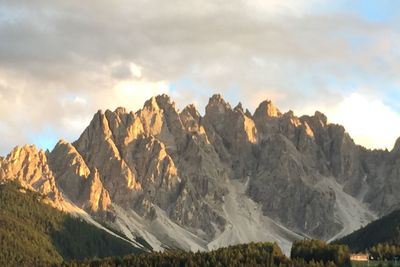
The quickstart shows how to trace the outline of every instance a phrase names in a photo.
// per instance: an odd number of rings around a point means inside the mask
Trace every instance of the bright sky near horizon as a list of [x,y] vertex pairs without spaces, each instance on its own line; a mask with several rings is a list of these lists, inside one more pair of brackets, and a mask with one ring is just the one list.
[[371,148],[392,148],[400,132],[400,16],[400,1],[345,0],[270,0],[221,0],[215,1],[193,0],[149,0],[83,1],[16,0],[0,2],[0,137],[0,155],[5,155],[16,145],[34,143],[43,148],[52,148],[59,138],[75,141],[98,109],[114,109],[119,105],[135,111],[152,95],[167,93],[177,102],[178,108],[194,102],[202,112],[212,93],[221,93],[233,106],[240,101],[252,111],[263,99],[270,99],[283,111],[294,110],[297,115],[313,114],[316,109],[326,114],[330,122],[342,124],[358,144]]

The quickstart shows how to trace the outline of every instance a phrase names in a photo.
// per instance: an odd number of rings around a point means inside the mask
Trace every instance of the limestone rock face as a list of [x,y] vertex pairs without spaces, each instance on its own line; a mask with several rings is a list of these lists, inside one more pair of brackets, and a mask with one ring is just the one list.
[[263,203],[263,211],[276,220],[284,224],[298,232],[304,233],[309,236],[317,236],[320,238],[328,238],[331,234],[341,229],[340,225],[335,219],[335,193],[329,188],[320,189],[315,186],[321,178],[317,172],[307,168],[307,160],[286,137],[279,134],[271,136],[267,139],[261,142],[258,160],[258,172],[254,175],[250,181],[249,194],[258,202]]
[[253,148],[258,142],[258,136],[254,121],[243,113],[243,109],[239,105],[233,111],[231,108],[220,95],[214,95],[210,100],[206,108],[206,113],[204,119],[204,125],[208,138],[223,162],[227,163],[231,166],[231,170],[235,178],[244,177],[255,167],[255,159],[252,152]]
[[391,152],[378,150],[370,151],[364,150],[362,155],[364,159],[363,161],[364,165],[365,175],[363,179],[364,188],[362,198],[368,203],[370,203],[372,208],[381,215],[383,215],[400,208],[400,198],[399,193],[400,186],[399,182],[400,172],[399,166],[400,162],[400,156],[395,146]]
[[49,165],[55,174],[57,183],[60,189],[67,194],[70,199],[77,205],[93,214],[107,209],[111,203],[110,197],[108,191],[104,188],[100,178],[100,175],[96,168],[90,170],[82,157],[72,144],[61,140],[55,147],[53,151],[49,155]]
[[142,136],[130,144],[126,150],[126,154],[125,159],[129,166],[137,170],[137,174],[140,178],[139,182],[144,190],[143,195],[146,200],[159,206],[164,210],[166,210],[176,197],[181,181],[177,174],[177,169],[172,159],[168,154],[166,150],[165,145],[152,136]]
[[151,135],[157,138],[166,145],[167,149],[174,152],[181,148],[181,147],[185,141],[185,134],[183,126],[174,104],[167,95],[163,95],[154,97],[146,102],[143,109],[137,112],[137,114],[141,120],[146,134]]
[[135,171],[129,167],[121,156],[121,154],[115,143],[114,136],[119,136],[111,130],[117,132],[119,127],[110,128],[110,124],[106,114],[99,111],[94,117],[88,128],[83,133],[81,136],[73,145],[82,156],[89,168],[96,168],[103,178],[103,183],[108,190],[112,198],[119,203],[129,203],[135,196],[137,191],[140,191],[141,186],[137,181],[137,175]]
[[83,187],[82,195],[80,198],[81,203],[83,203],[82,209],[91,211],[91,213],[94,213],[107,210],[111,204],[111,200],[108,191],[104,187],[101,181],[99,172],[95,168],[89,176],[86,182]]
[[33,146],[15,147],[11,153],[5,158],[2,161],[0,172],[0,180],[16,180],[24,186],[32,190],[35,190],[46,196],[52,200],[54,206],[61,208],[63,199],[56,185],[54,176],[48,165],[46,153],[32,145]]
[[400,206],[400,138],[392,151],[370,150],[357,146],[342,126],[328,123],[327,117],[318,111],[312,116],[297,117],[292,111],[283,113],[268,100],[262,102],[252,115],[241,103],[234,108],[219,95],[211,96],[203,117],[194,105],[188,105],[181,112],[166,94],[150,98],[139,111],[131,112],[123,108],[97,112],[78,140],[72,143],[61,140],[51,152],[44,153],[33,146],[17,147],[6,158],[0,158],[0,180],[17,180],[26,186],[48,196],[56,204],[67,200],[132,239],[136,236],[142,237],[156,249],[168,247],[198,250],[249,241],[278,241],[287,245],[295,239],[305,237],[329,239],[343,235],[373,219],[374,214],[383,215]]

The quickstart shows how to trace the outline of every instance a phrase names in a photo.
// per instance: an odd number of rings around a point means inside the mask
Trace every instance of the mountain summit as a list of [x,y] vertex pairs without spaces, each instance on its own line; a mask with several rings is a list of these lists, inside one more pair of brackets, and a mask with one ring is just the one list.
[[32,146],[17,147],[6,157],[0,160],[0,180],[17,180],[24,186],[48,196],[53,206],[86,218],[90,216],[110,228],[122,233],[133,241],[140,236],[155,249],[178,248],[189,250],[203,250],[252,241],[277,241],[284,250],[288,250],[292,241],[304,237],[318,238],[328,240],[341,237],[400,206],[400,181],[397,176],[400,171],[399,145],[392,151],[370,150],[357,146],[342,126],[328,123],[326,116],[319,112],[312,116],[297,117],[293,112],[282,113],[268,100],[262,102],[253,115],[240,104],[234,108],[219,95],[211,96],[203,117],[192,104],[179,111],[167,94],[150,98],[138,112],[129,112],[122,108],[97,112],[78,140],[72,143],[60,141],[51,152],[43,152]]

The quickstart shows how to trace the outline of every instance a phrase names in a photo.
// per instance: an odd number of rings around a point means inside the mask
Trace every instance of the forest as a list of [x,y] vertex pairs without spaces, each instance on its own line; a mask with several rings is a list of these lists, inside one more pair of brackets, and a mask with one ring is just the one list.
[[350,257],[349,250],[346,246],[338,245],[329,245],[322,241],[310,240],[305,240],[294,243],[291,258],[286,257],[276,243],[252,243],[232,246],[225,248],[221,248],[214,251],[206,252],[200,252],[168,251],[161,253],[157,252],[149,253],[144,253],[137,255],[131,255],[124,257],[115,257],[103,259],[96,259],[81,261],[73,261],[68,263],[64,263],[64,267],[125,266],[200,266],[256,266],[279,267],[345,267],[350,266]]
[[15,182],[0,184],[0,266],[39,266],[56,265],[72,259],[79,260],[87,258],[125,255],[138,252],[140,251],[131,245],[131,244],[79,219],[70,216],[48,205],[43,203],[44,197],[37,193],[24,189]]

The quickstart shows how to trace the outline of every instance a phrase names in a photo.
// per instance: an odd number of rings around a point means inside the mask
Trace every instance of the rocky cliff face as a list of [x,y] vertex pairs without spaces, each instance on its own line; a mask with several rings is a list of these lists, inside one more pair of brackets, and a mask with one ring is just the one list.
[[15,147],[9,155],[1,161],[0,180],[16,180],[29,189],[37,191],[44,195],[48,196],[54,206],[62,209],[63,198],[62,198],[56,183],[54,175],[49,167],[46,152],[39,150],[34,146],[25,146],[23,147]]
[[317,112],[312,116],[297,117],[292,112],[282,113],[269,101],[262,102],[253,114],[243,108],[240,102],[234,109],[219,94],[211,97],[203,117],[192,104],[179,112],[168,96],[162,95],[149,99],[142,109],[134,113],[121,108],[114,111],[97,112],[78,140],[71,144],[61,140],[50,153],[39,151],[33,146],[17,147],[5,158],[0,160],[0,179],[13,179],[48,196],[56,205],[66,200],[122,232],[132,239],[136,236],[141,236],[158,249],[165,247],[180,247],[186,249],[204,249],[224,244],[251,241],[270,241],[289,242],[302,236],[328,239],[349,232],[373,219],[375,214],[382,215],[400,206],[400,140],[392,151],[371,151],[356,145],[342,126],[329,124],[324,114]]

